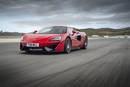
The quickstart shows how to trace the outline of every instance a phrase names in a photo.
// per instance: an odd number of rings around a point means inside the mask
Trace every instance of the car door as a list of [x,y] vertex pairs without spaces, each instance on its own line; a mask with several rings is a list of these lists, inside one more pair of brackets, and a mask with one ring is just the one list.
[[80,46],[81,41],[78,40],[78,38],[80,34],[76,32],[74,34],[73,31],[74,29],[70,27],[68,30],[68,34],[69,33],[72,40],[72,48],[74,48]]

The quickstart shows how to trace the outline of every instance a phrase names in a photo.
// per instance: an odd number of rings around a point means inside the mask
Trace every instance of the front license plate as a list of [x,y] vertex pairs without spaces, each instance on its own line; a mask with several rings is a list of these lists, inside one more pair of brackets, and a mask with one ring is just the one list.
[[27,43],[26,46],[29,47],[39,47],[39,43]]

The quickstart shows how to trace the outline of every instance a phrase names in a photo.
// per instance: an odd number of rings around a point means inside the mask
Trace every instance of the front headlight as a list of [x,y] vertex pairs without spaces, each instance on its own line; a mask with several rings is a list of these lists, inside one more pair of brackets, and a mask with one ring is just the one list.
[[23,35],[20,40],[23,41],[24,39]]
[[57,36],[55,37],[48,41],[61,41],[62,37],[61,39],[61,36]]

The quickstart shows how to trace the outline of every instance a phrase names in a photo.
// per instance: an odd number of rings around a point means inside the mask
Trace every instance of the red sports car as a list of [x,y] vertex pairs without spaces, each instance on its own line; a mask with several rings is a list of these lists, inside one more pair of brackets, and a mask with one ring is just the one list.
[[71,27],[63,26],[54,26],[50,27],[44,28],[38,31],[34,31],[33,33],[27,34],[23,34],[25,35],[21,38],[20,45],[20,50],[23,51],[29,52],[30,51],[36,49],[34,50],[38,49],[41,49],[48,52],[57,51],[63,51],[67,53],[70,53],[71,50],[77,48],[81,48],[86,49],[88,44],[88,38],[85,32],[81,32],[77,31],[77,29]]

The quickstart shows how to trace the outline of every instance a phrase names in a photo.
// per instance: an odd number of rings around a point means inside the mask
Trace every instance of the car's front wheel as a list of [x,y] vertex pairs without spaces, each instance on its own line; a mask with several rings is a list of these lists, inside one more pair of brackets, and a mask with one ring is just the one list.
[[25,50],[26,53],[30,53],[30,49],[28,48],[26,49]]
[[66,53],[70,53],[71,51],[71,41],[68,37],[65,42],[64,50]]

